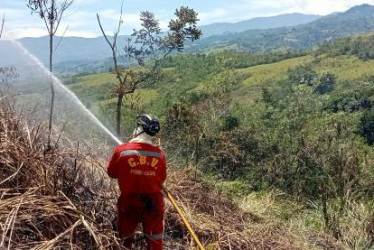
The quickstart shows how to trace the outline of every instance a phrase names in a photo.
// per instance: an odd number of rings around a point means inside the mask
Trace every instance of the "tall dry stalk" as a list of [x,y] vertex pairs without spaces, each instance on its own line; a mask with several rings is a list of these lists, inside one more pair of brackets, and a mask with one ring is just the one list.
[[[53,73],[53,56],[55,49],[53,46],[54,41],[54,37],[57,32],[65,12],[72,4],[74,0],[61,0],[63,1],[55,0],[28,0],[27,6],[33,13],[37,13],[44,22],[46,28],[48,32],[49,40],[49,71]],[[51,137],[53,114],[54,108],[55,92],[53,82],[51,78],[51,100],[49,120],[49,132],[47,144],[47,150],[51,150]]]

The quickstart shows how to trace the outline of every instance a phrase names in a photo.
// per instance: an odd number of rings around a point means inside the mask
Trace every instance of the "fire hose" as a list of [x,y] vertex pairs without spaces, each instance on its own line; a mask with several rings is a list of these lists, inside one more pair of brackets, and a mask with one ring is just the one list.
[[200,250],[205,250],[204,246],[202,244],[198,238],[196,234],[187,220],[184,215],[182,211],[178,205],[176,201],[168,190],[164,187],[163,188],[163,189],[167,196],[170,201],[176,210],[182,220],[184,224],[187,228],[193,238]]

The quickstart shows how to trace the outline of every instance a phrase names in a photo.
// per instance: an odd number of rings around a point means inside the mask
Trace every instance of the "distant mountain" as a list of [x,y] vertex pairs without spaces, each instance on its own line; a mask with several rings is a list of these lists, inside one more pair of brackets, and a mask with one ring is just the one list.
[[254,30],[249,30],[242,32],[223,35],[217,35],[202,39],[189,46],[188,50],[191,52],[200,52],[209,50],[224,49],[232,49],[256,52],[266,51],[278,49],[304,49],[311,48],[320,43],[327,41],[334,41],[339,38],[363,33],[374,32],[374,6],[364,4],[352,8],[342,13],[335,13],[318,19],[310,23],[290,27],[286,27],[262,30],[258,29]]
[[[107,57],[106,59],[96,60],[91,60],[71,61],[67,61],[61,62],[54,64],[54,71],[58,73],[77,74],[91,72],[89,73],[97,72],[95,73],[102,72],[108,72],[113,66],[113,61],[112,57]],[[126,67],[130,67],[136,64],[135,60],[130,60],[122,56],[118,56],[117,59],[118,64]]]
[[[101,60],[110,56],[110,49],[103,37],[92,38],[70,37],[61,38],[56,36],[54,40],[55,46],[59,45],[54,56],[54,62],[57,63],[69,61],[76,61],[78,62],[90,60]],[[270,17],[257,18],[236,23],[222,23],[213,24],[201,27],[204,33],[204,38],[209,34],[222,34],[229,31],[232,32],[239,32],[254,28],[265,29],[269,28],[294,25],[311,21],[316,19],[320,16],[297,14],[287,14]],[[33,38],[23,38],[19,40],[30,52],[38,57],[42,62],[47,63],[48,61],[48,36],[43,37]],[[118,37],[118,47],[121,48],[125,45],[125,36]]]
[[[61,37],[55,37],[54,42],[55,46],[58,46],[56,51],[54,55],[54,63],[57,63],[71,61],[85,61],[100,60],[105,59],[111,56],[111,50],[109,46],[103,37],[92,38],[70,37],[66,37],[61,39]],[[30,52],[38,57],[42,62],[47,63],[49,58],[48,41],[49,38],[45,36],[46,37],[32,38],[23,38],[19,40]],[[122,48],[125,44],[125,36],[118,36],[118,48]],[[109,37],[110,41],[113,38]]]
[[[259,18],[241,22],[236,24],[229,24],[239,27],[252,27],[256,25],[257,29],[251,29],[241,32],[234,32],[234,28],[229,28],[232,33],[221,35],[213,35],[194,42],[186,44],[186,53],[205,52],[219,50],[232,49],[240,51],[261,52],[266,51],[296,49],[308,49],[326,41],[334,41],[340,38],[358,34],[374,32],[374,6],[365,4],[365,5],[356,6],[342,13],[336,13],[319,18],[311,22],[289,27],[286,25],[294,21],[299,15],[300,22],[307,21],[308,17],[312,19],[317,17],[295,14],[283,15],[271,18]],[[109,47],[103,37],[93,38],[65,37],[61,42],[55,54],[54,63],[56,72],[66,72],[75,73],[99,71],[107,71],[112,65],[110,58],[111,52]],[[41,61],[47,65],[48,59],[48,37],[41,37],[39,38],[24,38],[19,40],[31,53],[38,57]],[[14,51],[15,47],[9,48],[9,42],[0,40],[0,66],[6,63],[11,64],[12,61],[16,60]],[[118,38],[118,46],[120,52],[123,47],[126,39],[123,36]],[[283,27],[265,29],[261,29],[275,24],[285,26]],[[56,36],[55,45],[59,43],[60,38]],[[212,28],[216,25],[205,26],[205,33],[208,27]],[[222,23],[222,30],[226,29]],[[125,65],[129,64],[124,60]],[[23,59],[18,57],[18,61]]]
[[[61,63],[76,61],[76,65],[82,65],[82,63],[89,61],[99,61],[107,58],[111,56],[110,48],[103,37],[92,38],[70,37],[60,38],[62,37],[55,37],[54,44],[58,47],[54,55],[54,63],[61,68]],[[318,16],[298,14],[288,14],[273,17],[257,18],[233,24],[214,24],[202,27],[204,33],[212,33],[218,33],[222,34],[227,31],[236,32],[247,30],[255,27],[263,29],[274,27],[288,26],[315,20]],[[23,38],[19,40],[30,52],[38,57],[43,63],[47,64],[49,56],[48,43],[48,36],[35,38]],[[118,48],[122,48],[125,44],[125,40],[126,36],[120,36],[118,39]],[[215,32],[211,32],[208,30],[216,30]],[[74,64],[70,64],[70,66],[74,66]]]
[[233,33],[242,32],[251,29],[265,29],[282,27],[293,26],[308,23],[316,20],[322,16],[316,15],[308,15],[296,13],[291,14],[286,14],[269,17],[263,17],[255,18],[235,23],[214,23],[209,25],[201,26],[200,28],[202,31],[204,38],[214,35],[220,35],[229,33]]

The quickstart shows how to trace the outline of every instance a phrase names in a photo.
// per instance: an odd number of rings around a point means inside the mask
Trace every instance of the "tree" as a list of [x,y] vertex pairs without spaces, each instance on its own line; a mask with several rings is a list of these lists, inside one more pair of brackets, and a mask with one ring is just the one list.
[[358,134],[362,136],[365,140],[365,142],[369,145],[373,145],[374,143],[374,111],[372,110],[368,110],[370,111],[365,111],[364,115],[361,117],[360,122],[358,126]]
[[[32,13],[37,13],[44,22],[48,32],[49,38],[49,69],[51,73],[53,70],[53,55],[54,51],[53,44],[53,40],[61,22],[64,12],[70,7],[74,0],[27,0],[27,5]],[[49,123],[48,148],[49,149],[51,148],[50,141],[52,125],[53,113],[55,92],[52,80],[51,81],[51,101]]]
[[322,95],[332,91],[336,82],[336,77],[333,73],[327,72],[321,74],[318,80],[319,81],[319,85],[315,88],[314,92],[319,94]]
[[312,68],[310,65],[300,65],[302,66],[297,66],[297,67],[288,71],[288,77],[290,82],[296,84],[307,84],[308,86],[312,86],[313,84],[314,79],[316,78],[317,74]]
[[160,62],[168,56],[173,50],[182,51],[184,47],[184,42],[187,40],[193,41],[199,39],[201,35],[201,31],[196,28],[197,18],[197,14],[194,10],[187,7],[182,7],[175,11],[176,19],[169,22],[169,31],[167,35],[162,35],[159,25],[159,21],[155,18],[154,14],[148,11],[144,11],[140,13],[141,26],[141,30],[135,30],[129,39],[127,39],[127,44],[124,49],[125,56],[136,61],[141,68],[141,70],[136,71],[130,68],[120,67],[118,64],[118,54],[117,41],[123,21],[122,19],[123,1],[121,7],[121,12],[118,24],[117,30],[114,34],[112,42],[110,41],[103,28],[101,23],[99,14],[97,14],[97,18],[100,29],[112,52],[112,57],[114,65],[114,69],[118,82],[117,88],[114,92],[117,98],[116,111],[116,130],[118,135],[121,136],[121,113],[123,101],[125,95],[133,93],[139,85],[144,84],[148,81],[152,83],[158,80],[160,75]]

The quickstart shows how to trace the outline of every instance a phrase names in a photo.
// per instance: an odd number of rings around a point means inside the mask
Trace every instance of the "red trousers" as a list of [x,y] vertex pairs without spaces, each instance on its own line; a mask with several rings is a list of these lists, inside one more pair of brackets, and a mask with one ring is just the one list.
[[130,195],[121,195],[121,196],[118,202],[118,228],[121,235],[125,238],[124,245],[127,249],[132,249],[132,244],[134,240],[134,234],[137,227],[141,222],[142,224],[144,233],[147,239],[147,250],[162,250],[163,228],[164,202],[162,194],[132,194]]

